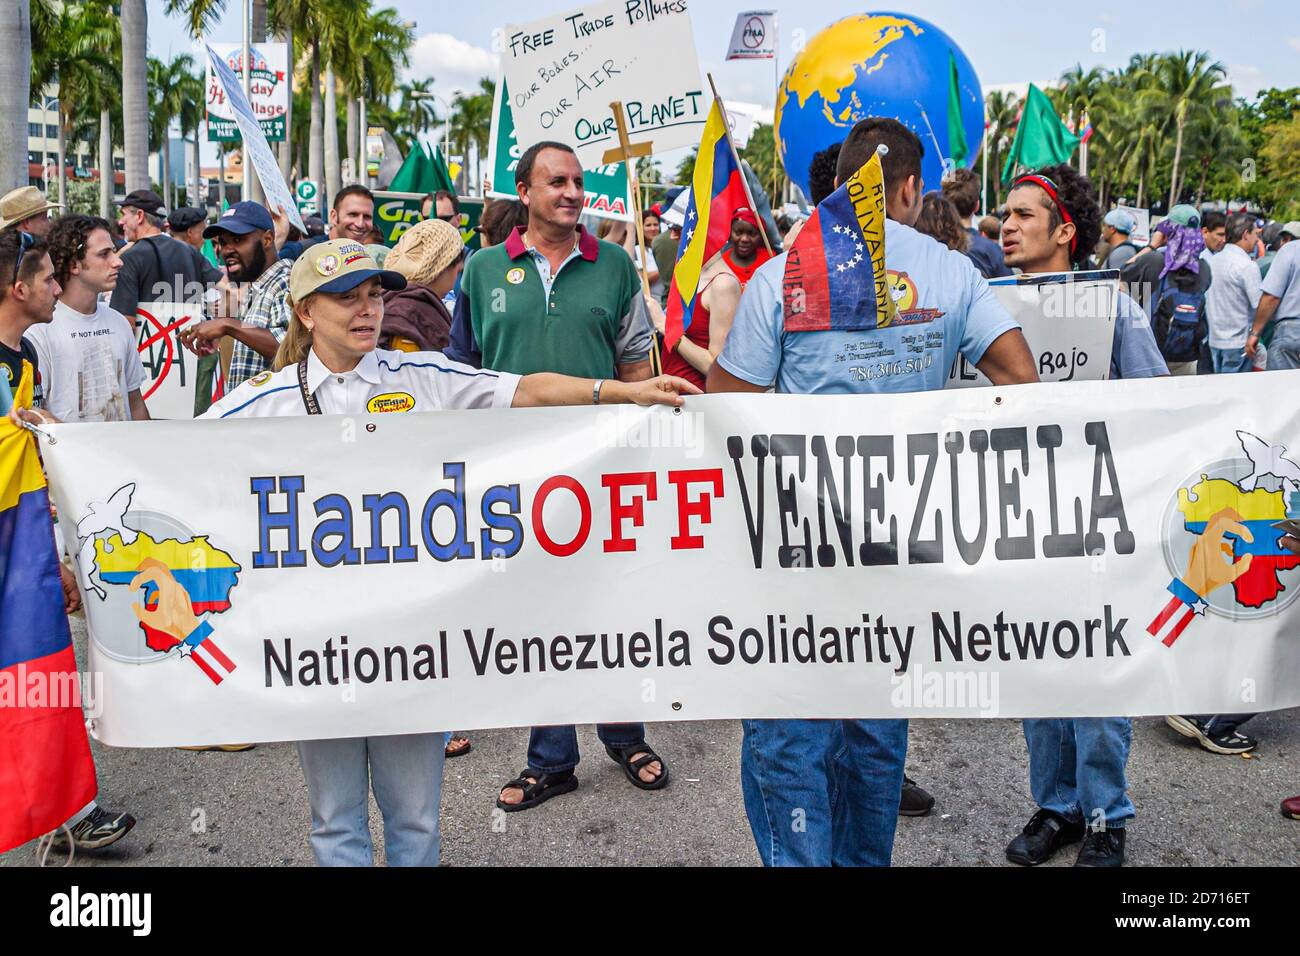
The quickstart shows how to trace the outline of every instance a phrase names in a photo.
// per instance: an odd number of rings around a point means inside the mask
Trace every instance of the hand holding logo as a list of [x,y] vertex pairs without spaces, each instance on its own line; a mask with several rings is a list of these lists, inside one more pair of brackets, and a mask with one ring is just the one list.
[[145,602],[153,598],[154,607],[150,609],[147,604],[135,603],[131,606],[140,622],[147,627],[170,636],[178,645],[199,628],[200,623],[193,610],[190,596],[184,587],[176,580],[167,566],[155,558],[146,558],[139,564],[139,572],[128,585],[128,590],[136,591],[148,583],[154,587],[145,589]]
[[1181,579],[1198,597],[1204,597],[1221,586],[1232,583],[1249,571],[1253,558],[1249,553],[1234,561],[1234,546],[1226,535],[1233,534],[1248,544],[1254,541],[1254,535],[1242,522],[1242,516],[1231,508],[1226,508],[1214,514],[1192,548],[1187,569]]

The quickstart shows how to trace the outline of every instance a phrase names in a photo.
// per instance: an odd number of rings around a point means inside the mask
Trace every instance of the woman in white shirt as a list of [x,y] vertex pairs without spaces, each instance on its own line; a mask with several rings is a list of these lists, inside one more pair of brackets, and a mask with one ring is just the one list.
[[[403,410],[618,403],[681,405],[681,395],[700,391],[685,380],[666,376],[635,383],[585,380],[549,373],[521,376],[472,368],[450,361],[440,353],[376,350],[383,317],[383,291],[403,288],[406,280],[396,272],[380,270],[363,246],[351,240],[336,240],[310,247],[294,264],[290,278],[291,321],[272,368],[242,384],[201,416],[207,418],[260,417],[311,414],[354,414],[367,411],[372,400],[399,391],[412,399]],[[312,848],[319,865],[369,865],[374,861],[368,824],[368,793],[372,787],[384,819],[386,857],[391,865],[438,865],[440,849],[438,821],[445,735],[437,733],[301,741],[298,745],[312,810]]]

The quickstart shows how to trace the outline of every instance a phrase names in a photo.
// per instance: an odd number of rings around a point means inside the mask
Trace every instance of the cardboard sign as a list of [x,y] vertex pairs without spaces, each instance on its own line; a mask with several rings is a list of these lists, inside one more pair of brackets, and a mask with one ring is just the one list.
[[[503,75],[498,78],[493,109],[493,119],[490,131],[489,152],[484,188],[487,197],[517,199],[514,174],[523,149],[518,143],[513,116],[508,104],[508,83]],[[584,169],[585,212],[597,217],[630,222],[632,205],[628,178],[625,163],[616,163]]]
[[[1033,355],[1041,382],[1109,379],[1118,296],[1118,273],[1114,271],[1068,273],[1010,277],[992,280],[989,284],[1004,307],[1020,325]],[[990,386],[989,380],[959,355],[948,380],[947,388]]]
[[525,24],[505,26],[502,55],[504,72],[511,90],[509,102],[521,143],[557,140],[573,147],[585,169],[603,163],[606,150],[620,146],[610,103],[621,101],[631,144],[651,143],[656,153],[698,144],[712,99],[701,77],[686,0],[607,0]]

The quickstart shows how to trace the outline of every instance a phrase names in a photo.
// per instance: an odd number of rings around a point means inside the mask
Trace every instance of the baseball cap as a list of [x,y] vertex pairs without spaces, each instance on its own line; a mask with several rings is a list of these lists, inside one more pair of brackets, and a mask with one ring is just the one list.
[[207,220],[207,211],[194,207],[181,207],[171,212],[168,218],[169,227],[174,231],[185,231]]
[[1193,206],[1186,204],[1177,204],[1171,208],[1167,218],[1177,225],[1187,227],[1200,227],[1201,220],[1199,212]]
[[1127,235],[1132,233],[1136,227],[1136,220],[1129,212],[1116,208],[1107,213],[1103,222],[1122,233]]
[[123,200],[116,202],[122,208],[130,207],[139,209],[149,214],[159,216],[166,216],[165,203],[159,195],[148,189],[131,191]]
[[1293,220],[1286,223],[1281,227],[1280,232],[1288,235],[1295,239],[1300,239],[1300,220]]
[[244,235],[255,230],[274,230],[274,224],[269,212],[261,204],[251,201],[241,201],[228,208],[217,221],[207,227],[203,233],[204,238],[212,238],[222,232],[226,232],[236,235]]
[[340,239],[316,244],[309,247],[295,260],[290,273],[289,285],[290,299],[297,302],[315,293],[340,294],[349,291],[372,277],[378,277],[384,289],[392,291],[406,288],[407,279],[398,272],[381,269],[364,246],[354,240]]

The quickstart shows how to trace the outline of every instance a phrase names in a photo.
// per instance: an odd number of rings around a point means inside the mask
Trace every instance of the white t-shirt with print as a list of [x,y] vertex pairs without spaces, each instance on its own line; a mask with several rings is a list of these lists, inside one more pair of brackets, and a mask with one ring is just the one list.
[[132,419],[128,394],[142,387],[145,375],[133,330],[122,314],[101,302],[93,314],[83,314],[60,302],[56,306],[52,323],[31,326],[25,336],[37,350],[48,411],[63,422],[123,421]]

